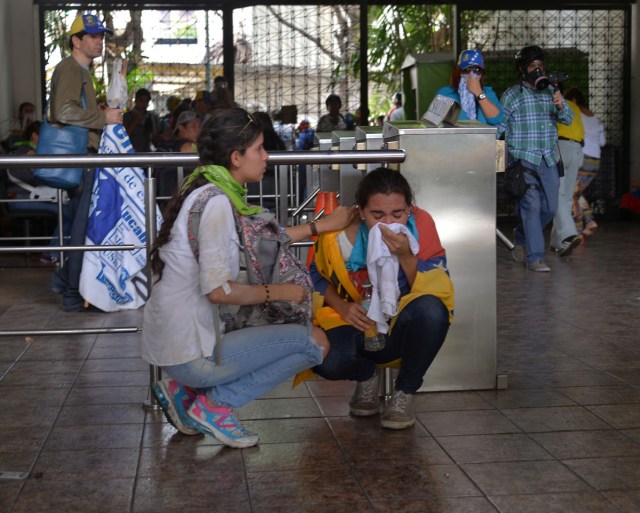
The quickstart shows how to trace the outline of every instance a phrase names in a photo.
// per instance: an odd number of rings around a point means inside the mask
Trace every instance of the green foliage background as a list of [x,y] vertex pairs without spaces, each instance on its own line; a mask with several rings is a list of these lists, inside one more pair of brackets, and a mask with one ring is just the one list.
[[[394,93],[401,90],[401,66],[409,53],[419,53],[452,51],[454,44],[455,7],[451,5],[374,5],[368,7],[368,65],[370,87],[369,98],[369,109],[372,117],[385,112],[391,107],[390,100]],[[104,95],[113,60],[117,55],[128,59],[128,74],[127,78],[130,94],[142,87],[147,87],[154,82],[154,74],[145,68],[146,60],[139,47],[143,36],[140,24],[141,11],[131,11],[131,20],[116,47],[107,50],[101,73],[94,73],[95,88],[99,96]],[[49,61],[58,50],[63,57],[70,54],[66,22],[80,11],[63,11],[47,10],[45,14],[45,60]],[[334,76],[336,82],[359,80],[361,64],[359,51],[347,51],[348,55],[335,62]],[[464,46],[470,31],[488,17],[480,11],[463,11],[461,32]],[[340,34],[344,48],[358,49],[359,44],[359,29],[356,23]],[[97,11],[109,26],[112,21],[112,11]],[[194,32],[194,26],[180,28]]]

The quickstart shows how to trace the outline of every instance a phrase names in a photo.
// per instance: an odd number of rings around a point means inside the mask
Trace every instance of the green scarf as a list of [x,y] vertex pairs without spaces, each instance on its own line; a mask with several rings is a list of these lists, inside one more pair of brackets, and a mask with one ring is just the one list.
[[197,167],[190,176],[183,182],[182,189],[184,189],[201,175],[221,189],[228,197],[238,212],[243,215],[253,215],[262,212],[262,207],[248,205],[245,198],[248,191],[235,180],[225,166],[211,165]]

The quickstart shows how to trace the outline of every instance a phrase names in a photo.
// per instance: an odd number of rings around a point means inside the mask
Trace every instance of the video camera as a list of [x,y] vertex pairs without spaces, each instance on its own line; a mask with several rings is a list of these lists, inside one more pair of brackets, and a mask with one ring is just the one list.
[[556,90],[561,82],[565,82],[568,78],[568,73],[561,71],[553,71],[548,75],[548,79],[551,84]]
[[551,84],[556,91],[560,83],[566,81],[568,78],[568,73],[560,71],[555,71],[545,75],[543,71],[539,69],[536,69],[529,74],[529,79],[536,89],[541,90],[547,89]]

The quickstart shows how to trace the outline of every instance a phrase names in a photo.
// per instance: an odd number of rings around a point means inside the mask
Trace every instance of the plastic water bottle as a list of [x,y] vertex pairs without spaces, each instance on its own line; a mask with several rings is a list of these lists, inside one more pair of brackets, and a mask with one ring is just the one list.
[[[364,332],[364,349],[368,351],[378,351],[383,349],[385,345],[385,335],[378,332],[376,324],[374,322],[373,325]],[[371,282],[367,281],[363,283],[363,290],[361,304],[368,312],[371,304],[372,290]]]

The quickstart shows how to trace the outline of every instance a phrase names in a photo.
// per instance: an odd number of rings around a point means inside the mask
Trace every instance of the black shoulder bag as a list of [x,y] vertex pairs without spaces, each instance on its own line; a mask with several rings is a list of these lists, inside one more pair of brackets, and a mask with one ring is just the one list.
[[524,196],[529,188],[537,188],[538,184],[531,184],[526,182],[525,177],[526,173],[533,175],[539,183],[540,180],[537,172],[526,167],[522,163],[519,159],[511,162],[504,171],[504,186],[507,193],[519,200]]

